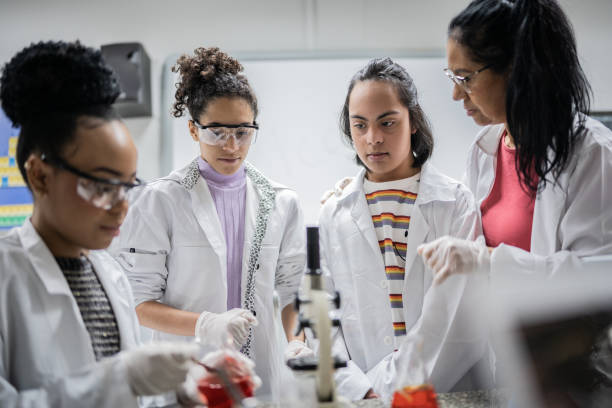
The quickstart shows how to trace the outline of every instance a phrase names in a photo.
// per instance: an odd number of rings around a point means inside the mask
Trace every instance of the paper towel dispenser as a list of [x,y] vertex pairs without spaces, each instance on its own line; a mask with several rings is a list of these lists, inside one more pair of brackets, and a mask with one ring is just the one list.
[[118,43],[103,45],[101,47],[102,54],[106,61],[115,71],[119,78],[121,89],[122,91],[114,106],[122,117],[134,117],[151,116],[152,112],[151,103],[151,88],[150,59],[141,43]]

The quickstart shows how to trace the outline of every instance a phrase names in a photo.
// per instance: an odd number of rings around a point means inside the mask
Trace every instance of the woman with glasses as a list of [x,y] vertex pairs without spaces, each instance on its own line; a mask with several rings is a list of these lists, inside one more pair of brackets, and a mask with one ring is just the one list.
[[75,43],[43,42],[25,47],[4,66],[0,80],[0,97],[3,109],[13,124],[20,127],[16,158],[20,172],[34,198],[33,214],[25,223],[0,239],[0,403],[3,407],[120,407],[137,406],[136,397],[174,390],[184,381],[194,350],[184,345],[162,345],[134,349],[137,342],[137,324],[129,283],[120,267],[104,250],[118,234],[127,211],[126,192],[142,184],[136,176],[137,152],[129,133],[113,109],[112,104],[120,93],[118,82],[112,71],[104,62],[99,51]]
[[[322,208],[319,222],[322,259],[321,267],[330,289],[339,291],[341,298],[341,336],[336,346],[343,357],[350,360],[347,368],[337,371],[336,378],[339,393],[353,400],[379,396],[390,400],[397,378],[397,365],[404,357],[415,363],[420,353],[427,372],[437,391],[462,390],[485,386],[478,379],[477,364],[486,354],[486,340],[479,321],[473,318],[479,279],[459,279],[449,286],[438,287],[432,286],[432,277],[415,251],[420,244],[448,235],[473,240],[481,234],[480,218],[471,193],[461,184],[443,175],[428,162],[433,149],[433,138],[429,123],[419,103],[414,82],[405,69],[388,58],[373,59],[354,76],[350,83],[340,120],[344,137],[356,151],[356,161],[363,168],[342,191],[329,197]],[[422,337],[422,349],[404,349],[400,345],[415,336]]]
[[475,0],[449,24],[447,48],[448,68],[445,72],[453,82],[453,99],[462,101],[468,115],[479,125],[489,124],[478,135],[468,154],[466,182],[474,194],[481,211],[486,244],[445,238],[425,246],[421,253],[441,281],[451,274],[480,270],[493,276],[502,272],[552,274],[577,265],[579,257],[612,253],[612,132],[600,123],[588,117],[590,96],[590,88],[577,56],[575,39],[570,23],[555,0]]
[[[262,394],[278,392],[283,351],[293,336],[291,332],[296,316],[291,303],[299,285],[305,264],[305,245],[302,215],[295,192],[270,180],[245,160],[257,133],[257,100],[239,62],[216,48],[198,48],[193,55],[181,55],[173,69],[180,74],[173,111],[175,118],[189,114],[188,128],[191,138],[199,145],[199,155],[183,168],[149,184],[132,207],[116,244],[116,256],[127,272],[134,291],[140,323],[154,330],[154,339],[194,339],[216,342],[229,330],[235,346],[255,361],[257,374],[263,379]],[[282,327],[277,327],[273,304],[273,291],[279,292],[282,310]],[[300,340],[294,340],[287,351],[290,355],[310,352]],[[284,331],[286,337],[276,335]]]

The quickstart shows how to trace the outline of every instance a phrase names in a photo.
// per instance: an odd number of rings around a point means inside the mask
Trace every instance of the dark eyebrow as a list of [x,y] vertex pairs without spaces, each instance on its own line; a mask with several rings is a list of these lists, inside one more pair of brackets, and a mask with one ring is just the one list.
[[[383,113],[376,118],[376,120],[378,120],[387,116],[395,114],[399,114],[399,112],[397,111],[388,111]],[[350,116],[351,118],[360,119],[366,121],[368,120],[364,117],[359,115],[352,115]]]
[[396,114],[400,114],[399,113],[398,111],[388,111],[378,116],[377,119],[378,120],[390,115]]

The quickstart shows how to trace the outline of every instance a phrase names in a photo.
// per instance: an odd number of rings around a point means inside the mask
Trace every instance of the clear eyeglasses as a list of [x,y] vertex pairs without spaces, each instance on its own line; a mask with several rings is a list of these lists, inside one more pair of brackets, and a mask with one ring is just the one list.
[[493,64],[489,64],[481,68],[464,76],[455,75],[450,69],[446,68],[443,70],[447,77],[455,84],[461,87],[465,92],[469,94],[472,92],[469,85],[469,81],[473,79],[476,75],[485,70],[490,68]]
[[144,186],[144,182],[136,177],[134,182],[125,182],[115,179],[106,179],[90,175],[75,168],[59,158],[50,159],[43,154],[41,158],[43,161],[55,167],[69,172],[77,176],[77,194],[85,201],[97,208],[108,210],[112,208],[119,202],[127,199],[128,191],[136,187]]
[[236,144],[239,147],[252,142],[253,144],[255,142],[257,133],[259,126],[255,121],[253,124],[241,124],[237,125],[231,124],[220,124],[216,123],[211,125],[202,125],[197,121],[192,118],[192,122],[198,129],[199,140],[204,143],[211,145],[225,145],[232,136]]

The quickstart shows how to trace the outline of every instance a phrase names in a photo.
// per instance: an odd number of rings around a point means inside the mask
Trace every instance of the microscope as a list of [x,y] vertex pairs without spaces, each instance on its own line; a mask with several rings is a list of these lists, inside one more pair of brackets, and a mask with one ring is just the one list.
[[336,395],[334,376],[335,369],[346,367],[348,362],[332,356],[333,337],[331,328],[340,326],[340,320],[336,318],[330,318],[330,306],[333,305],[337,310],[340,306],[340,296],[337,291],[332,297],[324,288],[322,274],[320,268],[319,243],[319,227],[307,227],[307,269],[303,285],[305,290],[302,296],[298,293],[294,304],[299,313],[299,322],[296,335],[306,328],[311,329],[313,336],[319,340],[318,354],[314,356],[291,359],[287,363],[292,370],[303,373],[314,373],[318,408],[340,408],[353,406],[348,401]]

